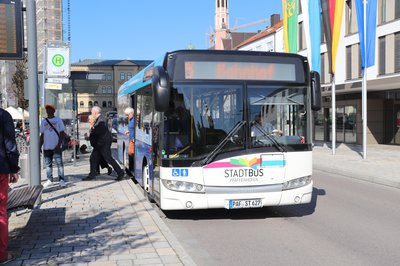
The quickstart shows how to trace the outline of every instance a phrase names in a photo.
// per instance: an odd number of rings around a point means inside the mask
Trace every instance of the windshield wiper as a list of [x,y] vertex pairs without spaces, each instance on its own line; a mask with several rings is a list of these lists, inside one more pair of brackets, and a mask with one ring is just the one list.
[[246,123],[246,121],[239,121],[232,129],[224,139],[211,151],[209,155],[204,158],[203,160],[194,162],[192,165],[193,166],[202,166],[211,162],[216,156],[224,146],[239,129],[243,127]]
[[277,149],[281,152],[287,152],[286,147],[277,141],[274,137],[270,136],[266,130],[259,125],[260,124],[255,123],[254,125],[264,136],[268,138]]

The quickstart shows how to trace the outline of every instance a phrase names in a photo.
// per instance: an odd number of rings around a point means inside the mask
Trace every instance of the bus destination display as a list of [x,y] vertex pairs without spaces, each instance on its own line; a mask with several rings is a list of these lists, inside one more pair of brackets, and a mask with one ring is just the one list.
[[185,79],[209,79],[232,80],[271,80],[292,81],[296,80],[295,64],[288,64],[248,62],[233,62],[193,61],[185,62]]

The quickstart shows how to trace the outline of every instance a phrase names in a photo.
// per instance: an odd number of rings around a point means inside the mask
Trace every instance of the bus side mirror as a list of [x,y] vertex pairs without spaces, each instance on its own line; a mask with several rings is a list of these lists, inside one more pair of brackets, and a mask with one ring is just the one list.
[[322,107],[321,84],[320,86],[320,77],[319,73],[315,71],[311,71],[311,108],[313,111],[317,111],[321,109]]
[[158,66],[154,67],[154,73],[152,77],[152,83],[153,101],[154,107],[156,111],[160,112],[164,112],[168,110],[169,106],[170,93],[170,89],[169,76],[161,66]]

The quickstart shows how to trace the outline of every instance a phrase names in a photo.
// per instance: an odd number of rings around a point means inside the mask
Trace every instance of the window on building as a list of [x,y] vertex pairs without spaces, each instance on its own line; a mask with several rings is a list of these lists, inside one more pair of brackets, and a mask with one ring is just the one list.
[[94,106],[98,106],[98,101],[94,101]]
[[325,57],[326,53],[322,53],[324,54],[321,54],[321,84],[322,84],[326,83],[325,76],[326,72],[325,74],[326,70],[325,72]]
[[301,1],[298,1],[298,14],[302,14],[302,8]]
[[400,32],[396,32],[395,35],[395,72],[400,72]]
[[112,74],[111,73],[107,73],[107,81],[111,81],[112,79]]
[[304,49],[303,42],[303,33],[304,35],[303,26],[303,22],[301,22],[297,25],[299,25],[298,34],[299,38],[298,49],[299,51]]
[[102,80],[105,81],[106,79],[106,74],[104,73],[102,77]]
[[82,101],[80,101],[80,107],[84,107],[84,102]]
[[352,46],[347,46],[346,49],[346,78],[347,80],[351,80],[352,78],[352,60],[351,55],[352,57],[351,50]]
[[400,0],[395,0],[395,19],[396,19],[400,18]]
[[89,100],[88,105],[91,109],[93,107],[93,103],[94,102],[90,101]]
[[347,35],[353,33],[352,31],[353,15],[353,11],[352,2],[354,2],[350,0],[346,0],[346,5],[345,10],[346,21],[345,25],[346,29],[346,33]]
[[107,87],[107,92],[108,94],[112,94],[112,87],[110,86]]
[[378,64],[379,70],[379,75],[383,75],[385,74],[386,66],[386,58],[385,60],[386,52],[386,41],[385,36],[381,36],[383,37],[379,37],[379,66]]
[[386,0],[381,0],[379,1],[378,2],[378,23],[381,24],[385,23],[386,21]]
[[120,80],[125,80],[125,72],[121,72],[120,75]]
[[103,86],[102,89],[102,94],[106,94],[107,93],[107,89],[106,86]]
[[110,107],[111,109],[112,105],[112,101],[108,101],[108,107]]
[[128,80],[132,78],[132,72],[127,72],[127,78]]
[[360,44],[357,44],[358,56],[358,77],[361,78],[362,76],[362,60],[361,53]]
[[107,102],[105,101],[102,102],[102,107],[105,108],[107,107]]

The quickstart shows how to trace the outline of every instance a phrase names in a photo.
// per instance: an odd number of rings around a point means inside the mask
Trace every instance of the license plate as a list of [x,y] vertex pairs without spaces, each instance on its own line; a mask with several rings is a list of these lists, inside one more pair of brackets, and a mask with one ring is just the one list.
[[258,208],[262,207],[262,200],[260,199],[242,199],[240,200],[229,200],[229,209],[250,208]]

